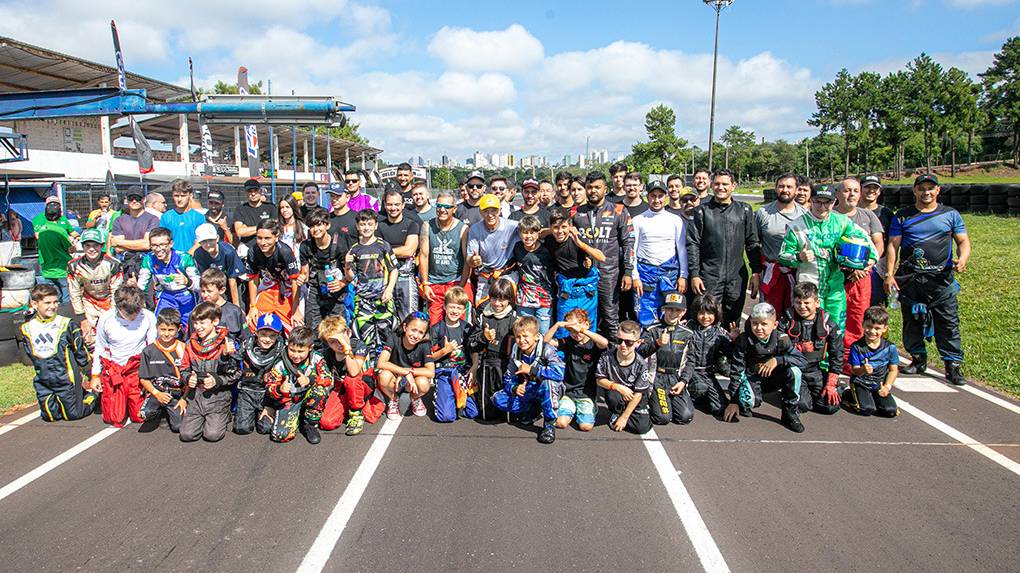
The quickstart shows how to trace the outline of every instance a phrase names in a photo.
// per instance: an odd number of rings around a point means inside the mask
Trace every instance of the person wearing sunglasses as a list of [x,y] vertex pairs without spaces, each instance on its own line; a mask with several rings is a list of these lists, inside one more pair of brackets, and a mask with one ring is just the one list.
[[435,207],[436,217],[422,226],[419,241],[419,275],[422,297],[426,300],[431,325],[436,325],[444,318],[444,295],[451,287],[458,286],[464,288],[470,299],[473,299],[471,284],[462,280],[466,255],[468,225],[454,216],[455,208],[453,191],[443,190],[438,193]]
[[140,187],[132,186],[126,193],[127,198],[126,207],[121,216],[114,219],[110,233],[109,242],[111,253],[117,253],[121,259],[125,278],[133,281],[137,275],[144,254],[149,251],[149,232],[160,226],[159,218],[145,210],[143,202],[143,193]]
[[351,170],[344,174],[343,184],[349,196],[348,206],[352,211],[357,212],[366,209],[372,209],[378,212],[380,208],[378,201],[362,190],[362,183],[360,174],[356,171]]
[[486,186],[484,176],[481,171],[475,170],[470,173],[465,183],[465,187],[467,191],[467,195],[463,202],[457,206],[455,216],[469,225],[469,226],[481,221],[482,217],[479,205],[481,198],[486,192]]
[[641,327],[634,321],[624,321],[619,326],[615,351],[606,351],[600,358],[596,368],[596,384],[606,391],[605,398],[611,413],[609,428],[618,432],[625,430],[637,434],[644,434],[650,431],[652,426],[648,402],[648,398],[652,385],[652,373],[648,370],[646,361],[638,355],[636,351],[641,335]]

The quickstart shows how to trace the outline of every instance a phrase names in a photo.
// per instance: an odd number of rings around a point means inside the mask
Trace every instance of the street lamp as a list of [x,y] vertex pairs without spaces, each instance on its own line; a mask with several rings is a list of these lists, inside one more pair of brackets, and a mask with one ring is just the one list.
[[714,123],[716,92],[716,82],[718,51],[719,25],[721,10],[733,4],[733,0],[703,0],[704,3],[714,8],[716,12],[715,39],[715,44],[713,62],[712,91],[711,100],[710,122],[709,145],[709,163],[708,170],[712,172],[714,140]]

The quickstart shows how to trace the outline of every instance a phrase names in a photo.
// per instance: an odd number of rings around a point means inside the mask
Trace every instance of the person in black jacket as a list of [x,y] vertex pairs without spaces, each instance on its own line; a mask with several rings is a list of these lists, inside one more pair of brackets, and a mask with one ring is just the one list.
[[185,351],[185,365],[181,370],[181,378],[188,381],[184,394],[185,407],[180,426],[179,436],[182,442],[194,442],[201,438],[212,443],[221,440],[226,433],[230,415],[229,409],[232,397],[232,388],[241,378],[240,359],[235,351],[228,352],[228,332],[226,327],[218,326],[221,316],[220,308],[211,303],[203,302],[196,306],[193,312],[193,332]]
[[492,406],[491,395],[503,387],[502,379],[509,360],[511,348],[514,342],[512,326],[517,317],[514,307],[516,297],[513,284],[509,279],[501,278],[489,289],[489,299],[478,308],[475,323],[469,332],[467,350],[471,356],[471,365],[469,386],[473,388],[479,415],[483,420],[494,420],[497,410]]
[[694,364],[689,357],[690,343],[694,335],[682,322],[686,309],[686,301],[682,293],[674,290],[664,292],[664,302],[660,308],[660,321],[646,328],[642,336],[637,352],[645,359],[655,355],[654,376],[649,407],[652,424],[663,425],[670,423],[687,424],[692,421],[694,412],[692,397],[687,387],[692,377]]
[[750,279],[744,259],[745,251],[753,274],[750,278],[751,297],[757,297],[761,266],[761,252],[757,226],[754,219],[752,207],[748,203],[732,200],[732,194],[736,187],[735,176],[729,170],[719,170],[712,177],[713,198],[695,209],[692,222],[688,227],[688,265],[692,291],[694,295],[710,293],[723,305],[724,326],[728,327],[740,320]]
[[694,406],[716,417],[721,417],[726,403],[725,393],[717,378],[718,374],[726,371],[726,358],[729,354],[733,339],[740,332],[734,329],[732,336],[720,326],[722,319],[722,309],[714,297],[708,293],[694,297],[691,306],[691,318],[687,324],[692,333],[688,351],[688,360],[692,366],[693,371],[687,388],[692,397]]
[[778,331],[775,309],[769,303],[758,303],[752,309],[748,326],[735,342],[730,359],[730,402],[724,413],[724,421],[731,422],[739,420],[738,415],[750,417],[752,408],[759,406],[762,401],[763,387],[779,387],[782,398],[782,424],[796,433],[804,432],[804,428],[799,418],[799,389],[801,382],[801,369],[805,367],[806,361],[801,353],[796,349],[788,336]]
[[802,383],[800,389],[800,412],[813,411],[830,415],[839,411],[840,393],[837,387],[840,373],[843,366],[843,335],[835,321],[821,308],[817,286],[812,283],[798,283],[793,290],[793,307],[786,310],[779,324],[779,330],[790,338],[797,350],[804,355],[807,364],[802,370]]

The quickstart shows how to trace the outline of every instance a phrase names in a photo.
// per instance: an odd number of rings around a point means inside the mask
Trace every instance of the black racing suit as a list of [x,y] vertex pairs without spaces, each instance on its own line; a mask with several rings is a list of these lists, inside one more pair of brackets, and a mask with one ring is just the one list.
[[19,341],[32,362],[36,372],[33,382],[42,418],[46,422],[61,420],[77,420],[90,415],[99,408],[100,399],[92,392],[85,392],[83,385],[91,360],[85,347],[80,326],[67,317],[57,316],[45,321],[36,317],[23,324]]
[[692,375],[687,388],[696,407],[713,415],[721,415],[726,403],[724,391],[717,379],[717,374],[726,371],[726,357],[730,352],[731,341],[727,332],[716,324],[705,328],[693,318],[687,324],[692,333],[688,351],[688,361],[691,365]]
[[721,305],[724,311],[723,324],[740,323],[749,277],[744,257],[745,251],[753,273],[759,273],[761,269],[761,253],[758,230],[751,205],[737,200],[725,205],[713,199],[694,210],[692,224],[687,227],[688,266],[690,279],[699,278],[704,282],[706,292],[713,295]]
[[241,346],[239,351],[243,365],[243,371],[238,386],[237,408],[234,417],[233,432],[242,436],[256,430],[259,434],[268,434],[271,429],[273,420],[271,416],[261,416],[265,406],[265,375],[280,358],[285,349],[283,338],[279,337],[274,345],[267,350],[258,345],[257,336],[250,336]]
[[[499,412],[492,406],[491,397],[494,393],[503,388],[503,375],[507,366],[514,341],[512,326],[518,315],[512,310],[500,318],[490,311],[488,301],[478,309],[475,322],[468,334],[467,351],[472,354],[478,353],[480,357],[478,369],[475,373],[474,384],[476,388],[474,395],[480,417],[484,420],[493,420],[498,418]],[[484,336],[484,327],[492,328],[495,332],[494,342],[488,342]]]
[[[694,363],[690,360],[689,353],[694,333],[682,324],[668,325],[661,321],[645,329],[637,352],[644,358],[655,356],[654,367],[655,371],[649,405],[651,419],[653,424],[662,425],[670,423],[687,424],[693,420],[694,406],[688,387],[694,371]],[[679,382],[684,382],[684,389],[678,394],[671,394],[670,388]],[[669,344],[660,345],[660,339],[663,332],[669,332]]]
[[632,269],[633,233],[630,215],[624,205],[605,201],[600,207],[585,205],[578,208],[574,223],[585,243],[601,251],[605,257],[605,261],[598,264],[599,273],[597,327],[598,332],[610,340],[615,340],[619,321],[621,269],[624,276],[631,276]]
[[[763,343],[750,331],[750,323],[734,343],[730,358],[730,379],[729,390],[731,403],[736,402],[745,414],[761,404],[763,392],[778,387],[781,395],[784,408],[798,408],[800,399],[801,370],[806,364],[804,357],[794,346],[790,338],[776,329]],[[774,358],[777,362],[777,366],[767,378],[758,373],[758,365]]]
[[814,319],[807,319],[800,316],[792,309],[787,309],[779,323],[779,330],[789,336],[796,349],[805,357],[806,365],[801,369],[802,381],[800,392],[800,411],[805,412],[811,410],[825,414],[835,414],[840,406],[828,404],[821,394],[828,380],[837,380],[843,366],[843,335],[835,321],[822,308],[818,308]]

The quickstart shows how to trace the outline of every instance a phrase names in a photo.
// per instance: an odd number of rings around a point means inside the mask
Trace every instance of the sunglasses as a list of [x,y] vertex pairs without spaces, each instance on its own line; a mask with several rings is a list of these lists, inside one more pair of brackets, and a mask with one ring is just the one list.
[[485,185],[483,184],[469,184],[468,183],[467,188],[474,189],[481,189],[485,187]]
[[126,199],[130,202],[134,202],[135,201],[139,202],[143,201],[141,196],[130,196]]
[[639,341],[638,340],[626,339],[619,339],[618,344],[628,347],[636,345]]
[[345,183],[360,183],[360,180],[358,179],[345,179]]
[[507,190],[507,187],[492,187],[491,190],[496,192],[505,191]]
[[437,203],[436,206],[437,209],[453,209],[455,205],[449,204],[443,204]]

